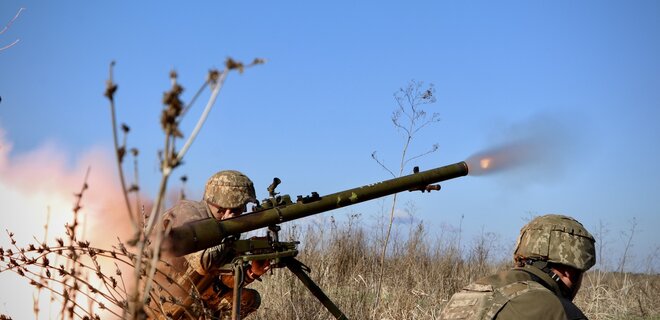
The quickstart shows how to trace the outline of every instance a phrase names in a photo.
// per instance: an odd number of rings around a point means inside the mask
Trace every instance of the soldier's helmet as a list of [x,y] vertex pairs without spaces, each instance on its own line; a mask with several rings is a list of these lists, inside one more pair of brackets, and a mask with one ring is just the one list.
[[514,254],[514,260],[522,258],[524,259],[541,260],[569,266],[577,269],[583,271],[590,269],[596,262],[595,244],[595,239],[580,222],[570,217],[562,215],[551,214],[535,218],[523,227],[518,238]]
[[256,197],[253,182],[245,175],[239,171],[231,170],[224,170],[216,173],[207,180],[203,200],[214,206],[228,209],[240,207],[250,202],[256,202]]

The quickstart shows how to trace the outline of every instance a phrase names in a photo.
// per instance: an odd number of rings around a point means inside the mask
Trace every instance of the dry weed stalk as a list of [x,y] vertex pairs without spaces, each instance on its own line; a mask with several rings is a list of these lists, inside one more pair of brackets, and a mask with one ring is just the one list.
[[[55,244],[41,243],[30,243],[25,246],[19,247],[13,237],[13,233],[7,232],[14,249],[0,248],[0,272],[10,271],[25,279],[39,290],[45,290],[53,294],[62,304],[61,318],[97,319],[101,317],[99,311],[120,318],[123,310],[128,308],[128,291],[127,283],[131,283],[130,278],[125,278],[120,264],[130,269],[136,267],[137,254],[131,253],[123,243],[119,242],[109,250],[91,246],[89,242],[80,240],[68,245],[62,238],[55,239]],[[153,315],[162,314],[161,305],[165,302],[177,303],[177,297],[164,287],[159,284],[157,290],[150,292],[151,299],[157,303],[148,306],[148,313]],[[169,266],[162,267],[157,271],[169,283],[175,283],[166,270]],[[116,265],[111,274],[101,266],[111,261]],[[65,261],[66,265],[53,263],[58,260]],[[141,279],[146,276],[145,268],[141,273]],[[85,307],[86,300],[93,308]]]
[[[425,88],[423,82],[419,82],[412,80],[407,87],[401,89],[393,95],[397,104],[397,109],[393,112],[391,120],[393,124],[399,131],[403,132],[404,140],[398,170],[396,174],[384,164],[381,160],[377,158],[375,150],[372,154],[372,158],[393,177],[398,177],[402,176],[404,171],[407,167],[408,163],[430,153],[437,151],[438,147],[436,143],[431,149],[424,153],[410,157],[408,154],[409,147],[419,131],[429,125],[439,121],[439,113],[434,113],[428,118],[426,112],[422,107],[436,102],[435,89],[432,84]],[[392,202],[387,229],[383,243],[380,261],[380,270],[375,293],[376,295],[374,310],[377,310],[380,302],[382,278],[384,273],[385,261],[393,225],[397,199],[397,194],[392,195]]]

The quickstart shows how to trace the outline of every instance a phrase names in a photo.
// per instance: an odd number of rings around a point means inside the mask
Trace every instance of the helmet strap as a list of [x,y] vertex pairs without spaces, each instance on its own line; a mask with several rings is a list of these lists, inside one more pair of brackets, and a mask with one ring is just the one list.
[[572,300],[574,298],[575,294],[574,290],[570,289],[561,279],[559,275],[553,272],[548,261],[536,260],[528,259],[524,262],[527,264],[541,270],[549,276],[552,280],[556,282],[564,298]]

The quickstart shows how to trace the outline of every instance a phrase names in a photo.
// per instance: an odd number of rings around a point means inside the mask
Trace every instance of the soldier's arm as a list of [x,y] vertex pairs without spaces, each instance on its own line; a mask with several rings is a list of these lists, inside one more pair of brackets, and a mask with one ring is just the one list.
[[202,275],[205,275],[214,269],[231,262],[232,254],[225,247],[223,243],[219,245],[189,254],[185,256],[189,266]]

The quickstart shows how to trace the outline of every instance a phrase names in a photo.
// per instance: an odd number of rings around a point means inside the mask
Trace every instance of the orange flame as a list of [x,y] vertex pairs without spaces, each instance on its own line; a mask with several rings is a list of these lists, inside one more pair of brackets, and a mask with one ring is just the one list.
[[490,158],[484,158],[480,160],[480,167],[483,169],[488,169],[490,166],[492,159]]
[[478,153],[470,157],[466,160],[470,171],[470,175],[482,175],[497,172],[502,170],[509,169],[532,163],[543,157],[543,151],[540,144],[529,143],[528,141],[519,141],[515,143],[511,143],[492,148]]

